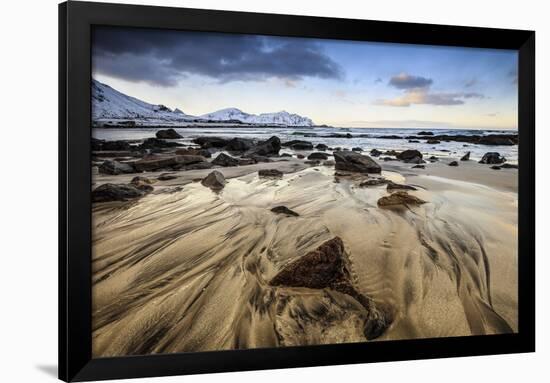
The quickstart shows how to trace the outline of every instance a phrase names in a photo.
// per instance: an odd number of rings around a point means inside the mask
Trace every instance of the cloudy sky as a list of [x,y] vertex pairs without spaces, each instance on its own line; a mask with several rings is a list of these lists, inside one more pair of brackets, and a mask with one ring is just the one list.
[[100,27],[95,29],[93,36],[93,77],[120,91],[148,102],[180,109],[189,114],[199,115],[228,107],[235,107],[249,113],[274,112],[284,110],[312,118],[315,123],[346,127],[445,127],[487,129],[517,129],[517,53],[512,51],[296,38]]

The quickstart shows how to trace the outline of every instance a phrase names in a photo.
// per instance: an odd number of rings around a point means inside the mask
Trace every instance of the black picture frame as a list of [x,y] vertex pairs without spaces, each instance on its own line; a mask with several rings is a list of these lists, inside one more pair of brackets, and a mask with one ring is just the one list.
[[[535,346],[535,31],[529,31],[328,18],[113,4],[70,1],[59,5],[59,378],[66,381],[79,381],[282,368],[481,355],[534,352]],[[92,25],[104,25],[290,36],[503,49],[513,49],[519,51],[518,104],[519,154],[519,215],[518,221],[519,241],[519,328],[516,334],[457,337],[295,347],[137,356],[92,359],[91,348],[91,210],[90,128],[91,30]]]

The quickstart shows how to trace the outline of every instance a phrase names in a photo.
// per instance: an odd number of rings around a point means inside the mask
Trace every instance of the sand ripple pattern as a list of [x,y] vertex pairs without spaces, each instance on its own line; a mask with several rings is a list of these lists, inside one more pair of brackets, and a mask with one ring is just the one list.
[[[367,314],[363,306],[349,296],[327,289],[322,290],[270,286],[268,282],[281,268],[335,236],[343,238],[350,261],[353,281],[361,293],[392,309],[395,318],[391,327],[377,340],[517,332],[517,194],[499,192],[477,185],[456,182],[415,179],[424,188],[414,193],[429,203],[417,208],[394,210],[379,209],[376,200],[387,193],[384,188],[359,188],[353,180],[335,181],[332,168],[312,168],[289,174],[279,180],[259,179],[256,173],[230,179],[223,192],[215,193],[193,182],[172,193],[157,192],[135,202],[97,204],[93,210],[93,353],[95,357],[353,342],[365,341],[363,324]],[[282,204],[299,213],[301,217],[289,217],[272,213],[269,208]],[[395,173],[386,173],[396,181],[404,181]]]

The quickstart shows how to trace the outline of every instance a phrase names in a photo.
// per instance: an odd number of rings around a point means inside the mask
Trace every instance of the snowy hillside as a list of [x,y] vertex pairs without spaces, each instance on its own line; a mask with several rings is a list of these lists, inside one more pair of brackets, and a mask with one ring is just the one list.
[[237,120],[244,123],[253,124],[267,124],[291,126],[313,126],[314,124],[312,120],[306,117],[303,117],[296,114],[291,114],[285,111],[273,113],[264,113],[257,115],[246,113],[236,108],[228,108],[201,116],[201,118],[218,121],[224,121]]
[[158,105],[150,104],[133,97],[128,96],[96,80],[92,80],[92,117],[94,121],[107,120],[133,120],[139,123],[144,123],[149,122],[153,123],[166,122],[183,122],[193,120],[194,117],[184,114],[181,110],[177,109],[173,111],[163,105]]
[[194,116],[186,114],[177,108],[172,110],[163,105],[154,105],[124,94],[96,80],[92,80],[92,118],[95,124],[107,123],[120,124],[126,121],[130,121],[135,124],[144,126],[151,125],[176,125],[181,124],[215,122],[233,122],[258,125],[309,126],[315,126],[311,119],[283,111],[275,113],[264,113],[257,115],[246,113],[236,108],[228,108],[200,116]]

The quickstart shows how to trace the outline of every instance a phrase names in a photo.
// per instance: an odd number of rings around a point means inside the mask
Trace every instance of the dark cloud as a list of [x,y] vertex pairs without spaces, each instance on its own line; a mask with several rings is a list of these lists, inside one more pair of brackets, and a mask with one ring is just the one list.
[[426,88],[430,86],[434,80],[420,76],[415,76],[404,73],[400,74],[392,77],[389,82],[389,85],[399,89],[413,89]]
[[274,77],[291,81],[296,81],[306,77],[315,77],[325,79],[339,79],[343,77],[342,68],[325,53],[319,44],[312,40],[291,38],[228,34],[100,27],[94,29],[93,40],[93,71],[131,81],[142,81],[161,86],[173,86],[183,77],[190,74],[207,76],[222,82],[241,80],[263,80]]

